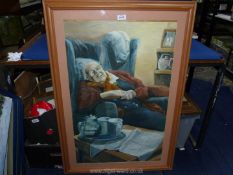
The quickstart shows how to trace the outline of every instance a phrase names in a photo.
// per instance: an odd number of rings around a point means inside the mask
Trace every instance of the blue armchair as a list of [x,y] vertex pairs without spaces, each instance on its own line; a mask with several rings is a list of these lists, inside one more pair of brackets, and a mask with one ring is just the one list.
[[134,77],[136,58],[137,50],[139,42],[139,40],[137,39],[132,39],[130,40],[128,36],[125,32],[121,31],[115,31],[107,33],[102,39],[101,42],[101,51],[99,59],[100,64],[102,65],[105,70],[122,70],[127,72]]

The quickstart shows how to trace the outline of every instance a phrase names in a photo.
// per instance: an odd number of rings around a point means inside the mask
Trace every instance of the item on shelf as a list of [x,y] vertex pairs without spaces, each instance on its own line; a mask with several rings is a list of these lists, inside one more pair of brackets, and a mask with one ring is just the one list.
[[29,71],[22,71],[24,72],[20,73],[14,81],[16,94],[23,100],[24,106],[24,110],[25,116],[29,116],[29,112],[31,109],[32,105],[40,101],[48,101],[53,99],[53,90],[51,77],[48,73],[40,75],[37,74]]
[[198,34],[195,32],[193,32],[192,37],[194,39],[198,39]]
[[227,4],[225,3],[221,3],[219,6],[219,11],[223,11],[227,10]]
[[44,97],[47,96],[47,97],[52,96],[53,93],[53,89],[51,75],[49,74],[42,74],[44,75],[40,75],[38,78],[38,91],[39,95]]
[[26,142],[25,145],[25,152],[27,160],[27,165],[31,168],[49,168],[62,167],[62,158],[61,154],[60,145],[58,144],[31,144]]
[[228,53],[229,51],[229,50],[232,46],[233,48],[233,40],[232,36],[214,36],[212,37],[212,41],[211,43],[218,46],[219,47],[227,51]]
[[22,52],[9,52],[7,57],[8,59],[8,61],[20,61],[21,59]]
[[233,6],[232,4],[231,13],[232,13],[231,16],[232,21],[233,19]]
[[53,144],[58,142],[58,133],[56,117],[56,111],[53,109],[35,118],[36,117],[30,117],[25,118],[25,130],[26,140],[30,141],[29,142],[29,143],[34,144],[40,143],[41,144]]
[[43,60],[48,60],[49,58],[47,42],[46,34],[41,34],[43,35],[40,35],[32,45],[28,48],[24,52],[22,56],[22,60],[26,61],[31,60],[35,61],[36,60],[42,61]]
[[226,61],[226,66],[227,70],[229,70],[233,71],[233,56],[232,52],[233,46],[233,40],[232,36],[213,36],[212,42],[211,43],[211,47],[213,48],[222,54]]
[[38,117],[45,113],[46,112],[52,110],[53,108],[52,104],[49,103],[45,101],[40,101],[38,102],[32,106],[29,117]]
[[1,42],[0,43],[0,47],[10,46],[14,45],[18,45],[18,44],[20,40],[23,36],[23,31],[22,26],[20,22],[20,18],[16,16],[3,16],[5,17],[0,17],[0,38]]

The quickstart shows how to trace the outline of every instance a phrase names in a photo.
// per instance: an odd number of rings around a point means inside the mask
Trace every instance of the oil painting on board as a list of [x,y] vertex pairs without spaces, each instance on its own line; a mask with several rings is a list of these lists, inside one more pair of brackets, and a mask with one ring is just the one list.
[[73,114],[73,125],[75,133],[75,142],[77,146],[77,158],[79,162],[92,162],[111,161],[109,154],[116,154],[114,161],[122,161],[133,160],[137,161],[154,159],[156,157],[159,161],[161,152],[161,146],[163,142],[163,133],[166,121],[166,112],[169,93],[169,89],[164,86],[159,86],[154,83],[153,74],[156,67],[162,67],[161,60],[166,60],[169,56],[169,68],[165,68],[171,70],[171,55],[165,53],[158,55],[157,64],[154,61],[154,56],[161,43],[164,28],[169,28],[176,29],[176,22],[124,22],[102,21],[65,21],[64,25],[66,40],[66,46],[68,65],[71,99]]

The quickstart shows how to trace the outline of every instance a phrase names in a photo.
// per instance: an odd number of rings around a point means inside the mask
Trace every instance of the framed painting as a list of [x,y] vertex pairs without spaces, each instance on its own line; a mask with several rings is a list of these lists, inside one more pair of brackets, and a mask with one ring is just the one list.
[[162,40],[161,45],[162,48],[173,48],[175,44],[176,32],[176,30],[174,29],[165,29],[164,31]]
[[[61,148],[63,156],[64,171],[68,173],[85,172],[98,173],[139,172],[151,170],[159,170],[172,168],[177,133],[184,89],[185,78],[188,62],[195,7],[195,2],[162,1],[122,0],[102,0],[98,1],[86,0],[75,1],[71,0],[64,1],[58,0],[44,0],[44,9],[52,75],[55,97]],[[166,60],[167,55],[173,64],[168,68],[171,73],[171,82],[169,87],[154,84],[154,72],[157,67],[157,62]],[[176,31],[173,53],[161,53],[155,62],[155,57],[164,37],[164,33],[167,29]]]

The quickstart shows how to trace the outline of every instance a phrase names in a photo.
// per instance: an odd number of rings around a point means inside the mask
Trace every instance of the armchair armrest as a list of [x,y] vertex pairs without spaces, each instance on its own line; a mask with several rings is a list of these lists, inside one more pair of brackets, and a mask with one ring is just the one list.
[[150,103],[154,103],[160,105],[164,111],[167,111],[168,99],[168,97],[151,97],[147,99],[146,102]]

